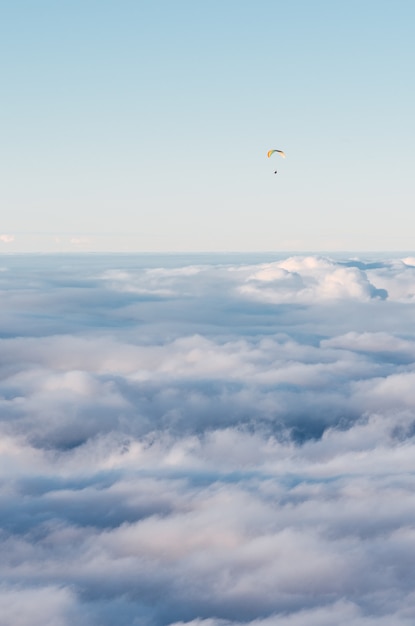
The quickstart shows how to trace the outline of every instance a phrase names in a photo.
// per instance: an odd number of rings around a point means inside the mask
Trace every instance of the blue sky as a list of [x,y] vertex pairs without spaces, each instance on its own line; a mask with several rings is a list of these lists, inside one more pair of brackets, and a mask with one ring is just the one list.
[[[0,35],[2,98],[0,123],[2,168],[0,242],[1,251],[109,250],[113,251],[322,250],[410,250],[413,246],[413,160],[415,95],[412,77],[415,46],[413,35],[415,5],[410,1],[293,2],[213,0],[207,3],[191,1],[30,1],[0,2]],[[265,158],[268,148],[281,148],[287,152],[286,160]]]

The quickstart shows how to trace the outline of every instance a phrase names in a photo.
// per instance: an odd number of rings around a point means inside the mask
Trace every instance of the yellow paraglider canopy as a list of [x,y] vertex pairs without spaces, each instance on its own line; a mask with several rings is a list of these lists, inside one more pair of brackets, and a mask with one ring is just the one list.
[[269,150],[267,154],[268,158],[274,153],[276,152],[278,153],[284,158],[286,157],[285,153],[281,150],[273,149],[271,150]]

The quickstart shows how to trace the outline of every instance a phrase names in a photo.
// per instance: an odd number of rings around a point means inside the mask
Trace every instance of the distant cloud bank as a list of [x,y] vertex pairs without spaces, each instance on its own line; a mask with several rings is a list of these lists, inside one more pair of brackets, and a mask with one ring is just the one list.
[[26,625],[132,626],[391,626],[412,626],[415,622],[413,563],[415,559],[415,258],[294,256],[260,260],[251,257],[87,255],[24,256],[5,254],[0,260],[0,286],[3,296],[0,312],[1,554],[0,623]]
[[0,242],[8,244],[14,242],[15,238],[13,235],[7,234],[0,234]]

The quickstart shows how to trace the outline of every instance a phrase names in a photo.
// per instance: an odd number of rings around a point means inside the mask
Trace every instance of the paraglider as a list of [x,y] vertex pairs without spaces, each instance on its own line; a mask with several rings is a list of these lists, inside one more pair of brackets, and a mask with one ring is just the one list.
[[274,153],[276,152],[278,153],[284,158],[286,157],[285,153],[281,150],[273,149],[271,150],[269,150],[267,154],[268,158]]
[[[285,153],[281,150],[276,149],[271,149],[273,150],[269,150],[267,153],[268,158],[270,158],[273,153],[278,153],[284,158],[286,157]],[[274,174],[277,174],[277,170],[276,171],[275,169]]]

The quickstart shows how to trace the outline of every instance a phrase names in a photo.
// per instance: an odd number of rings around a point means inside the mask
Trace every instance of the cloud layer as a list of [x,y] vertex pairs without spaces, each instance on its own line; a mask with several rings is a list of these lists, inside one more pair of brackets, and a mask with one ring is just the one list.
[[412,574],[415,557],[415,336],[413,325],[415,302],[415,261],[411,258],[355,258],[295,257],[266,260],[234,257],[7,256],[0,260],[0,287],[2,294],[0,352],[0,445],[1,497],[0,625],[107,626],[189,626],[412,625],[415,620],[415,597]]

